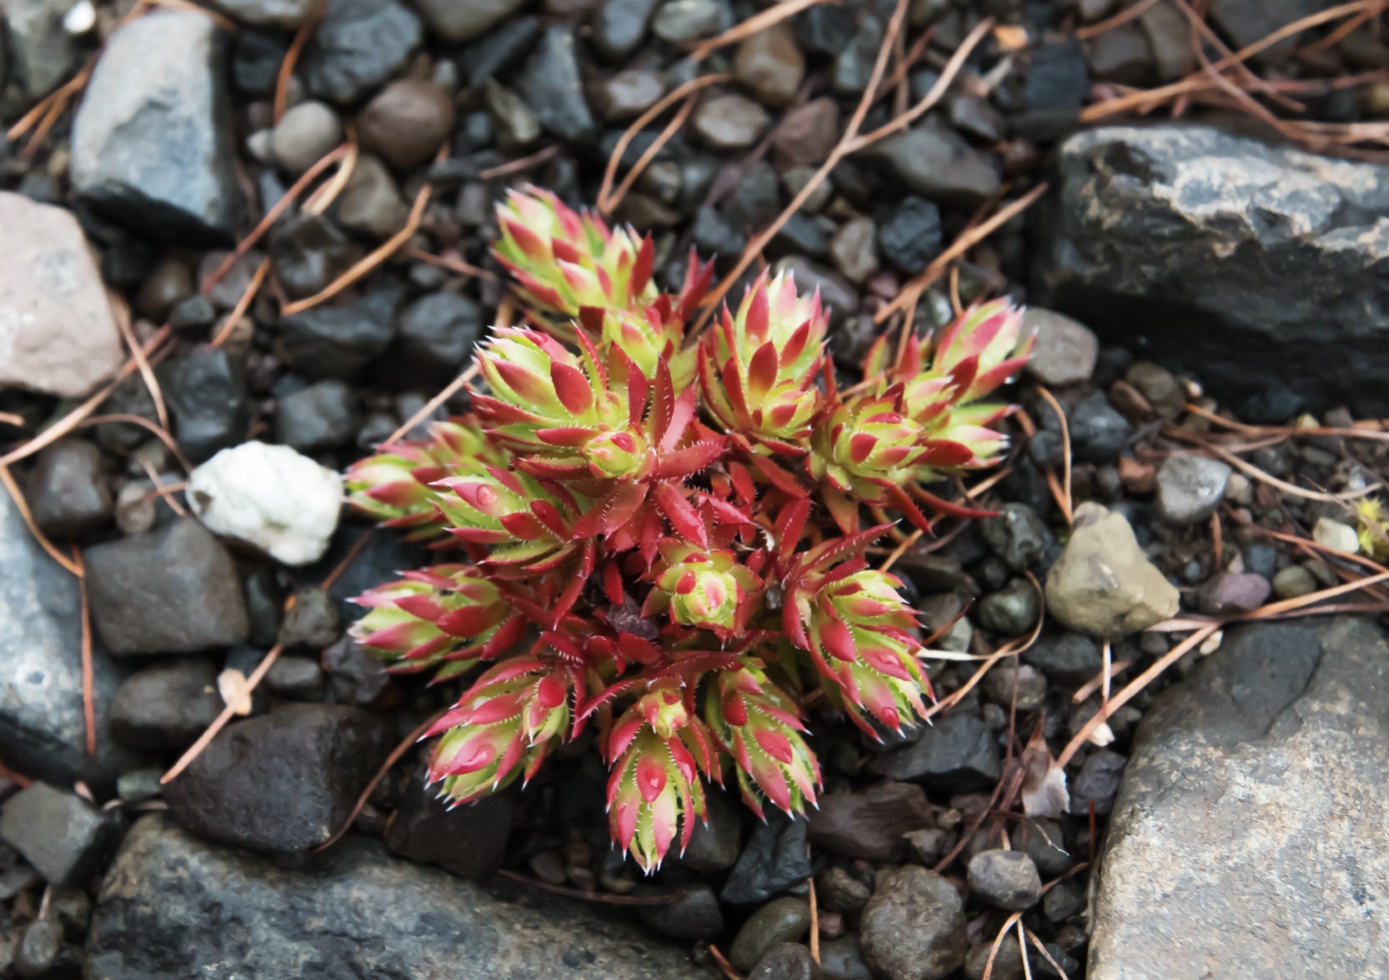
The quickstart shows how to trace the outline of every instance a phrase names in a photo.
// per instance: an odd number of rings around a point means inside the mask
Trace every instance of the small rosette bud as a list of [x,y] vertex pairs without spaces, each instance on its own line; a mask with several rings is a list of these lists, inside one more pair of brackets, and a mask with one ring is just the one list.
[[530,475],[494,467],[479,467],[475,473],[439,480],[437,485],[446,491],[437,503],[451,535],[467,544],[491,549],[480,564],[495,571],[508,567],[524,567],[528,573],[537,574],[551,570],[573,553],[572,528],[574,516],[581,511],[577,500],[552,484],[549,491]]
[[825,689],[839,701],[859,728],[876,735],[863,716],[864,711],[895,732],[926,714],[922,691],[929,691],[929,684],[914,653],[920,647],[912,632],[916,624],[910,611],[896,590],[900,582],[895,576],[872,569],[861,569],[851,574],[825,584],[812,596],[800,595],[798,615],[807,623],[811,654],[821,675],[833,685]]
[[496,586],[475,569],[464,565],[441,565],[405,573],[403,579],[378,586],[352,601],[371,610],[351,628],[354,639],[378,656],[395,661],[390,671],[409,674],[439,666],[436,682],[461,673],[482,659],[493,659],[520,640],[525,624]]
[[652,276],[655,249],[649,237],[639,240],[631,230],[611,229],[592,212],[576,213],[550,191],[529,187],[520,191],[512,190],[506,203],[497,205],[497,215],[502,237],[494,243],[494,253],[520,284],[532,313],[551,327],[560,327],[567,336],[567,322],[579,317],[583,308],[638,310],[658,299]]
[[401,443],[382,447],[384,451],[353,464],[345,473],[350,502],[374,519],[394,527],[426,528],[430,534],[440,530],[436,505],[441,495],[431,484],[445,477],[470,470],[485,462],[504,464],[507,455],[491,444],[475,421],[470,418],[434,423],[430,428],[431,438],[427,441]]
[[702,722],[689,711],[682,691],[675,685],[655,689],[642,696],[615,723],[608,739],[607,758],[612,769],[606,794],[612,836],[623,849],[629,851],[647,873],[660,866],[678,831],[682,852],[693,831],[693,821],[705,817],[705,799],[700,774],[710,772],[714,762],[712,741]]
[[737,669],[720,671],[706,689],[706,715],[715,736],[735,760],[740,788],[748,806],[763,817],[762,796],[791,815],[802,813],[806,803],[814,804],[821,777],[817,761],[799,733],[805,730],[793,701],[768,680],[760,660],[745,656]]
[[726,550],[706,550],[683,542],[667,541],[660,545],[663,568],[657,568],[656,587],[649,595],[643,614],[650,615],[659,611],[662,604],[666,605],[672,620],[680,625],[705,628],[723,632],[731,631],[743,625],[752,599],[762,592],[762,580],[749,568],[738,563],[734,552]]
[[429,763],[428,782],[442,782],[442,793],[458,803],[471,802],[503,787],[519,776],[529,780],[553,746],[565,736],[571,714],[570,702],[574,692],[574,673],[551,658],[520,658],[507,661],[486,672],[452,709],[435,724],[425,737],[443,733]]
[[699,363],[700,384],[706,407],[723,429],[780,452],[801,453],[822,396],[814,378],[821,359],[828,312],[822,309],[818,292],[811,297],[798,298],[791,274],[782,274],[768,282],[765,272],[748,290],[735,318],[724,308],[720,321],[701,344]]

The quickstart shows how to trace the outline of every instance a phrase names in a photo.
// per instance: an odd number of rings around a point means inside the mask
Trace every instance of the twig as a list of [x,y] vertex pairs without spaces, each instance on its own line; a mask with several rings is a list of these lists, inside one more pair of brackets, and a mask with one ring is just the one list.
[[346,186],[354,171],[359,157],[359,150],[354,131],[349,122],[349,149],[332,178],[314,191],[304,203],[301,209],[304,213],[317,216],[324,213]]
[[557,144],[552,144],[532,154],[480,171],[478,177],[482,180],[487,180],[516,173],[523,172],[549,160],[558,154],[561,147]]
[[1140,16],[1160,0],[1140,0],[1138,2],[1115,15],[1107,19],[1077,30],[1074,36],[1080,40],[1084,40],[1098,35],[1130,21]]
[[130,320],[130,310],[123,297],[113,291],[108,290],[108,298],[112,311],[113,317],[129,351],[129,357],[133,359],[150,395],[154,402],[160,425],[167,433],[169,427],[169,416],[162,392],[149,361],[134,334]]
[[442,256],[438,256],[413,246],[403,250],[402,254],[408,257],[447,269],[461,275],[471,276],[496,282],[497,277],[490,271],[474,266],[452,253],[447,253]]
[[210,347],[217,348],[221,347],[231,335],[236,325],[246,313],[266,278],[270,265],[269,256],[261,259],[250,282],[233,309],[229,314],[220,330],[211,342]]
[[[160,778],[161,785],[166,785],[179,775],[202,753],[215,737],[235,715],[235,705],[227,704],[217,717],[197,740],[180,758],[171,769]],[[278,642],[270,651],[247,679],[244,690],[248,697],[254,690],[277,659],[283,648]]]
[[73,575],[81,577],[82,573],[81,568],[60,552],[36,524],[24,495],[15,481],[7,466],[0,462],[0,481],[8,492],[33,536],[50,556]]
[[905,552],[923,536],[924,532],[919,527],[898,545],[878,569],[886,573],[902,556]]
[[708,948],[711,955],[725,976],[730,980],[744,980],[741,974],[736,971],[715,945],[711,943]]
[[990,953],[986,961],[985,968],[981,980],[991,980],[994,962],[1002,942],[1004,938],[1016,922],[1020,921],[1022,912],[1014,912],[1007,919],[995,937],[991,946]]
[[1277,488],[1288,494],[1306,499],[1328,502],[1343,502],[1363,497],[1380,488],[1378,484],[1342,494],[1334,494],[1305,490],[1271,475],[1237,456],[1217,444],[1174,426],[1164,428],[1164,436],[1195,445],[1214,454],[1254,478]]
[[73,561],[76,567],[80,596],[81,636],[81,662],[83,703],[87,753],[94,756],[97,750],[94,693],[93,643],[88,590],[85,580],[85,568],[80,549],[73,543],[72,548]]
[[288,87],[301,52],[326,11],[326,0],[316,0],[303,22],[299,25],[278,71],[273,104],[274,120],[277,124],[282,118],[287,109]]
[[1060,426],[1063,443],[1063,477],[1064,495],[1060,505],[1068,525],[1073,524],[1072,491],[1072,449],[1065,412],[1055,398],[1046,387],[1039,385],[1037,390],[1055,414]]
[[697,63],[722,46],[736,42],[761,31],[824,0],[782,0],[774,6],[741,22],[723,33],[702,42],[692,49],[689,57]]
[[169,432],[144,417],[128,413],[114,413],[84,419],[74,425],[74,429],[92,427],[109,423],[124,423],[138,425],[148,430],[158,437],[176,458],[185,472],[191,472],[193,466],[180,450],[176,441]]
[[818,904],[813,875],[807,879],[809,908],[811,920],[810,927],[810,947],[811,955],[816,964],[821,963],[820,952]]
[[392,443],[401,438],[480,373],[480,364],[475,359],[457,378],[422,406],[387,439],[386,443]]
[[[1121,673],[1133,664],[1133,660],[1125,659],[1116,663],[1110,664],[1106,662],[1102,667],[1101,671],[1079,688],[1072,696],[1072,703],[1080,704],[1107,683],[1110,678]],[[1105,648],[1109,652],[1110,644],[1106,641]],[[1106,691],[1106,701],[1109,696]]]
[[680,108],[667,125],[648,146],[627,173],[617,188],[603,203],[599,210],[605,215],[613,212],[619,205],[633,184],[670,139],[681,129],[691,113],[699,97],[697,92],[687,96]]
[[[1034,932],[1024,926],[1020,920],[1019,927],[1024,929],[1027,937],[1032,941],[1038,950],[1055,971],[1058,977],[1067,977],[1066,973],[1054,959],[1046,949],[1044,945]],[[1024,947],[1024,961],[1026,961],[1026,951]]]

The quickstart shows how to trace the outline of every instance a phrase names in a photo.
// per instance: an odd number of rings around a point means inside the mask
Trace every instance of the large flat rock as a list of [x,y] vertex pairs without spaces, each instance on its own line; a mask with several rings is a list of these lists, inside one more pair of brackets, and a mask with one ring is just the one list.
[[350,835],[305,870],[282,870],[273,860],[203,842],[156,813],[141,819],[130,831],[101,887],[87,945],[86,977],[90,980],[244,980],[251,978],[298,980],[357,977],[390,980],[516,978],[520,980],[707,980],[709,975],[689,962],[682,950],[648,939],[633,928],[601,919],[580,906],[550,896],[525,904],[503,901],[476,884],[389,856],[379,842]]
[[1344,402],[1360,417],[1389,414],[1389,316],[1389,167],[1333,159],[1223,133],[1207,126],[1110,126],[1079,133],[1062,143],[1056,159],[1056,190],[1035,216],[1038,244],[1032,272],[1035,301],[1077,317],[1107,340],[1146,350],[1146,356],[1192,372],[1250,420],[1275,419]]
[[1111,820],[1100,878],[1090,956],[1090,980],[1201,980],[1214,977],[1325,978],[1380,977],[1389,963],[1389,925],[1382,912],[1389,893],[1389,651],[1381,632],[1367,621],[1339,619],[1323,625],[1259,625],[1226,632],[1225,644],[1183,683],[1160,696],[1143,722]]

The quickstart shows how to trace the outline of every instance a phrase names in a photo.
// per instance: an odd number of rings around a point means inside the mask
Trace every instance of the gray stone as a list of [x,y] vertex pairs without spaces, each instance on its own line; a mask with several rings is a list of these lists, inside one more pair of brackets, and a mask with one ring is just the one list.
[[1234,403],[1281,386],[1315,412],[1337,403],[1349,404],[1357,417],[1389,413],[1389,395],[1378,382],[1389,366],[1383,321],[1374,312],[1389,259],[1389,171],[1380,166],[1321,157],[1196,126],[1115,127],[1085,131],[1067,139],[1058,152],[1059,191],[1036,217],[1042,235],[1032,269],[1035,295],[1041,303],[1075,316],[1097,331],[1103,341],[1143,347],[1154,358],[1192,366],[1215,396]]
[[809,839],[821,848],[844,856],[881,861],[891,860],[903,850],[903,834],[930,826],[931,820],[929,803],[921,787],[906,783],[884,782],[855,793],[834,793],[821,796],[818,808],[808,815]]
[[650,20],[660,0],[601,0],[591,22],[593,44],[602,55],[611,61],[620,61],[632,54],[639,47],[645,36]]
[[665,83],[660,73],[652,70],[632,69],[616,73],[593,83],[589,89],[590,101],[607,122],[626,122],[638,116],[661,97],[665,90]]
[[[989,974],[990,980],[1023,980],[1025,975],[1022,956],[1014,930],[1004,937],[993,957],[992,968]],[[966,980],[983,980],[993,948],[992,939],[986,936],[984,941],[970,948],[965,960],[963,970]]]
[[702,206],[696,211],[694,223],[691,230],[692,242],[702,254],[720,256],[739,256],[746,245],[746,236],[736,228],[721,212],[709,207]]
[[1293,565],[1279,571],[1272,580],[1272,590],[1281,599],[1295,598],[1315,592],[1318,586],[1316,580],[1308,570],[1299,565]]
[[1158,471],[1157,484],[1159,512],[1164,520],[1175,525],[1190,525],[1204,521],[1214,513],[1223,496],[1232,468],[1224,462],[1200,455],[1181,453],[1169,456]]
[[863,911],[860,939],[864,961],[878,974],[890,980],[940,980],[962,964],[967,948],[966,921],[960,896],[953,885],[939,874],[914,865],[908,865],[884,875],[875,893]]
[[[1114,463],[1127,445],[1132,430],[1124,416],[1112,408],[1102,392],[1096,391],[1077,402],[1070,413],[1068,422],[1075,460],[1081,462]],[[1045,430],[1059,432],[1059,423],[1048,408],[1044,423]]]
[[[542,29],[538,17],[527,15],[512,19],[487,36],[480,38],[468,46],[458,60],[455,75],[460,74],[468,86],[480,86],[486,78],[508,75],[534,47],[541,35]],[[443,84],[448,78],[441,79],[439,72],[451,71],[443,66],[455,64],[444,59],[436,69],[435,83],[453,94],[459,80],[456,76],[452,85]]]
[[886,139],[868,151],[888,165],[913,194],[951,206],[972,207],[996,193],[1000,186],[999,172],[993,161],[972,147],[951,128],[934,122],[930,122]]
[[901,271],[914,275],[921,271],[942,249],[943,233],[939,208],[933,203],[914,196],[908,196],[892,208],[891,214],[883,221],[879,235],[879,243],[886,258]]
[[99,210],[146,233],[177,240],[182,244],[214,244],[230,239],[243,202],[235,177],[224,37],[206,15],[189,11],[158,11],[130,22],[110,37],[73,122],[71,180],[78,195]]
[[165,786],[164,795],[176,820],[207,838],[276,853],[301,852],[324,842],[339,829],[388,749],[385,720],[353,706],[306,704],[287,705],[272,713],[227,726],[180,776]]
[[1048,610],[1065,626],[1100,637],[1114,638],[1138,632],[1174,615],[1179,607],[1179,594],[1140,549],[1129,524],[1122,514],[1112,513],[1096,503],[1086,503],[1077,509],[1071,538],[1061,556],[1048,572],[1045,589]]
[[271,25],[288,29],[294,29],[307,18],[313,8],[314,0],[216,0],[216,5],[240,22],[261,25]]
[[[73,36],[63,27],[63,19],[77,0],[0,0],[0,9],[6,28],[10,50],[13,55],[11,77],[31,100],[44,95],[68,74],[75,64],[77,54]],[[0,71],[0,83],[4,82],[4,73]]]
[[822,980],[823,975],[816,958],[808,947],[799,943],[778,943],[768,948],[748,974],[748,980]]
[[276,162],[283,170],[296,177],[304,172],[341,142],[343,132],[341,123],[336,113],[324,103],[316,100],[307,100],[288,109],[273,130],[272,151]]
[[1094,370],[1099,350],[1099,342],[1094,332],[1072,318],[1038,306],[1029,306],[1024,310],[1023,331],[1035,332],[1036,343],[1025,370],[1031,376],[1046,385],[1060,386],[1088,380]]
[[580,141],[591,139],[597,130],[585,98],[576,55],[576,44],[573,28],[567,25],[557,25],[547,30],[516,82],[517,90],[531,108],[544,128],[562,139]]
[[685,940],[710,940],[724,931],[724,921],[717,897],[709,884],[697,883],[683,887],[684,896],[674,903],[638,906],[638,913],[643,923],[664,936]]
[[[328,0],[325,18],[312,35],[301,62],[307,87],[315,95],[341,105],[352,104],[376,89],[400,70],[422,41],[423,29],[418,16],[394,0]],[[475,4],[456,4],[460,10],[472,10]]]
[[402,199],[391,174],[379,159],[369,154],[360,154],[351,175],[336,203],[338,221],[344,228],[378,239],[386,239],[401,230],[408,220],[409,207]]
[[316,383],[279,399],[276,421],[276,437],[278,441],[306,453],[335,448],[352,443],[363,423],[356,404],[356,394],[344,382],[330,379]]
[[140,671],[127,678],[117,690],[111,704],[110,726],[113,736],[131,747],[155,750],[184,748],[196,740],[221,712],[224,705],[217,686],[217,669],[209,659],[190,659],[163,664]]
[[766,821],[756,825],[737,862],[730,873],[720,894],[721,901],[735,905],[748,905],[763,902],[784,889],[810,876],[813,872],[807,845],[807,823],[805,819],[792,819],[779,810],[768,809]]
[[1370,622],[1339,618],[1326,625],[1273,624],[1231,628],[1218,652],[1198,663],[1187,681],[1159,695],[1141,724],[1110,826],[1096,900],[1089,975],[1096,980],[1158,976],[1180,980],[1201,976],[1342,977],[1377,975],[1389,955],[1389,940],[1372,910],[1380,882],[1389,874],[1389,853],[1382,830],[1389,818],[1389,789],[1383,776],[1389,763],[1389,682],[1384,669],[1389,646]]
[[1109,750],[1100,750],[1089,755],[1071,784],[1071,813],[1086,814],[1093,802],[1095,814],[1102,816],[1111,812],[1115,796],[1119,790],[1121,778],[1127,762],[1126,757]]
[[747,37],[740,43],[735,60],[736,78],[754,94],[760,102],[773,106],[785,106],[793,99],[805,74],[805,59],[798,48],[789,22],[784,21]]
[[730,948],[729,961],[737,970],[749,971],[773,944],[798,941],[809,927],[811,920],[809,905],[805,900],[789,896],[776,899],[757,910],[740,929]]
[[873,980],[874,975],[864,962],[858,935],[850,934],[834,940],[821,942],[821,967],[825,980]]
[[1003,505],[998,514],[983,521],[982,528],[985,539],[996,554],[1014,571],[1023,571],[1042,558],[1053,539],[1048,529],[1032,507],[1019,503],[1010,503]]
[[420,766],[414,773],[387,828],[385,842],[390,851],[417,863],[437,865],[459,877],[474,878],[484,876],[500,864],[512,823],[513,801],[510,793],[498,793],[469,805],[451,806],[448,800],[439,798],[438,787],[426,787],[424,766]]
[[711,147],[717,150],[736,150],[751,146],[765,130],[769,121],[768,115],[759,104],[741,95],[729,94],[716,97],[703,102],[695,112],[691,125],[700,137]]
[[[1243,0],[1212,0],[1210,15],[1234,42],[1237,49],[1248,46],[1287,25],[1333,6],[1334,0],[1264,0],[1258,3],[1250,3]],[[1266,56],[1284,54],[1297,44],[1298,35],[1294,34],[1281,40],[1266,50]]]
[[290,365],[308,377],[353,380],[387,349],[394,335],[393,318],[402,293],[399,287],[386,283],[374,289],[361,299],[347,305],[334,307],[321,306],[281,319],[281,336]]
[[928,788],[948,792],[971,792],[992,784],[1001,774],[998,745],[991,731],[977,717],[959,712],[946,714],[933,725],[923,729],[916,741],[884,753],[870,764],[871,772],[896,780],[921,780]]
[[249,628],[235,564],[224,546],[194,517],[182,517],[153,532],[96,546],[86,552],[87,581],[93,622],[98,637],[115,654],[186,653],[227,646],[243,640]]
[[1030,711],[1041,707],[1045,702],[1048,682],[1036,667],[1024,664],[1015,669],[1005,662],[990,670],[981,684],[982,692],[989,701],[1006,709],[1016,699],[1017,711]]
[[830,253],[839,271],[852,282],[860,284],[877,271],[879,266],[875,239],[877,234],[875,223],[870,218],[857,218],[846,222],[836,232],[830,244]]
[[[1066,849],[1063,832],[1056,822],[1043,818],[1030,818],[1021,824],[1012,837],[1012,843],[1030,857],[1040,873],[1049,877],[1059,875],[1068,869],[1073,861]],[[1085,813],[1085,807],[1078,812]]]
[[732,12],[722,0],[667,0],[656,12],[651,31],[663,40],[676,45],[715,35],[732,26]]
[[987,596],[980,601],[978,608],[978,618],[981,626],[1007,636],[1017,636],[1029,631],[1034,627],[1041,612],[1041,601],[1037,591],[1026,579],[1014,578],[1007,583],[1004,588]]
[[20,853],[51,885],[60,886],[79,882],[92,872],[110,836],[107,823],[95,807],[75,794],[57,789],[45,783],[36,782],[8,800],[0,810],[0,836]]
[[39,453],[26,487],[26,495],[33,518],[40,528],[49,536],[66,537],[78,536],[99,528],[111,518],[112,498],[101,468],[101,451],[95,444],[81,439],[67,438],[54,442]]
[[727,793],[709,786],[706,790],[706,820],[695,823],[690,841],[678,858],[678,865],[706,874],[726,870],[735,864],[739,856],[743,806]]
[[1171,4],[1159,3],[1145,10],[1139,18],[1139,22],[1147,37],[1153,56],[1157,77],[1163,81],[1170,81],[1188,75],[1195,60],[1190,46],[1190,24],[1181,11]]
[[1029,856],[1022,851],[1002,850],[986,850],[973,855],[968,866],[968,882],[972,891],[990,903],[1007,910],[1019,911],[1030,907],[1041,899],[1041,881],[1036,867]]
[[0,264],[0,386],[16,386],[66,397],[83,397],[117,371],[125,360],[120,338],[98,269],[77,220],[69,210],[32,201],[19,193],[0,192],[0,226],[6,229],[5,261]]
[[200,346],[185,357],[162,364],[155,370],[175,423],[175,435],[183,452],[194,462],[203,461],[221,449],[241,442],[250,430],[251,412],[242,358],[233,358],[226,349]]
[[327,676],[313,657],[281,655],[266,673],[264,683],[269,691],[277,696],[294,700],[317,701],[322,699],[327,687]]
[[1197,591],[1197,604],[1202,611],[1214,615],[1224,615],[1248,612],[1261,607],[1271,591],[1271,584],[1267,578],[1252,572],[1237,573],[1225,572],[1214,576]]
[[1022,655],[1025,662],[1039,668],[1049,677],[1059,683],[1078,686],[1088,681],[1100,671],[1103,665],[1101,653],[1095,642],[1088,637],[1074,631],[1041,636],[1036,643]]
[[268,243],[273,269],[288,296],[295,299],[303,299],[317,294],[349,270],[363,255],[362,247],[325,216],[303,212],[281,219],[271,228]]
[[271,859],[199,841],[159,814],[140,820],[126,837],[99,894],[88,941],[87,976],[93,980],[179,980],[195,974],[210,980],[231,980],[251,974],[294,980],[328,977],[443,977],[470,980],[507,976],[549,978],[591,976],[622,980],[698,980],[705,971],[689,963],[684,951],[646,939],[631,927],[600,919],[588,909],[552,896],[515,904],[498,899],[478,885],[388,856],[379,843],[352,834],[303,871],[279,869]]
[[1043,911],[1048,920],[1054,923],[1060,923],[1085,909],[1086,897],[1083,887],[1075,881],[1069,880],[1060,882],[1051,888],[1043,898]]
[[0,494],[0,621],[7,625],[0,632],[0,757],[8,765],[31,776],[67,785],[79,779],[101,788],[109,787],[118,773],[140,764],[141,756],[123,748],[109,736],[110,700],[122,678],[99,643],[93,651],[93,695],[97,727],[97,755],[87,754],[83,693],[81,599],[78,581],[38,546],[9,494]]
[[526,6],[529,0],[468,0],[460,3],[455,0],[417,0],[416,5],[428,24],[431,31],[447,41],[454,42],[465,40],[482,34]]
[[855,96],[863,92],[870,80],[874,65],[883,40],[883,26],[878,17],[870,15],[861,18],[851,40],[836,54],[833,66],[832,87],[835,94],[843,96]]
[[33,921],[25,929],[14,959],[14,971],[22,978],[38,978],[47,975],[53,968],[62,949],[63,931],[61,925],[50,916]]
[[1154,58],[1149,42],[1141,26],[1130,22],[1103,32],[1085,44],[1085,51],[1091,74],[1096,78],[1126,84],[1133,84],[1147,78],[1154,65]]

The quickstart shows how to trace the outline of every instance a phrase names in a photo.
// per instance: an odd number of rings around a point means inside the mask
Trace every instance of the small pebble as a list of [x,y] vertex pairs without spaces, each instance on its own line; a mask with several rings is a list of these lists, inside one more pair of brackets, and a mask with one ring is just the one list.
[[1016,911],[1029,908],[1041,898],[1041,881],[1033,860],[1025,852],[995,849],[978,852],[970,861],[968,868],[968,882],[972,890],[984,899],[1001,908]]

